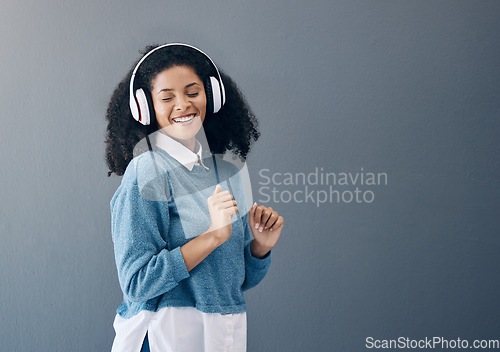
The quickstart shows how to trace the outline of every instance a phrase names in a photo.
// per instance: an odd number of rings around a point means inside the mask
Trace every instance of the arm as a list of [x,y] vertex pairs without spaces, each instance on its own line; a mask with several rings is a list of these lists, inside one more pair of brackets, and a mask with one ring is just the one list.
[[251,244],[251,251],[254,256],[260,258],[264,257],[276,244],[280,237],[284,222],[284,218],[270,207],[258,206],[255,202],[249,212],[249,224],[254,240]]
[[277,212],[273,211],[271,207],[258,206],[256,202],[245,217],[244,226],[245,224],[245,236],[247,245],[245,246],[246,278],[243,287],[244,291],[258,284],[265,276],[269,268],[271,260],[270,255],[271,250],[276,244],[281,234],[284,222],[283,217],[279,216]]
[[180,281],[189,276],[181,251],[180,247],[170,250],[166,250],[166,243],[159,232],[162,226],[167,233],[169,229],[169,221],[168,206],[166,202],[157,202],[144,199],[140,194],[136,180],[128,179],[122,184],[111,202],[112,232],[115,251],[115,257],[120,285],[125,296],[132,301],[145,301],[158,296],[176,287]]
[[216,234],[215,231],[208,231],[196,237],[181,247],[181,252],[185,262],[188,271],[191,271],[195,267],[202,261],[214,250],[218,247],[221,243]]
[[112,230],[116,262],[120,284],[123,292],[131,301],[145,301],[158,296],[176,287],[181,280],[189,277],[189,272],[213,251],[231,236],[231,224],[230,220],[237,210],[236,203],[228,192],[222,192],[220,185],[208,201],[212,222],[210,228],[204,233],[196,237],[181,247],[170,250],[166,250],[166,243],[161,236],[159,227],[163,227],[167,234],[169,229],[169,215],[167,202],[150,201],[141,196],[137,182],[129,180],[123,184],[111,202]]
[[230,238],[232,229],[231,218],[234,217],[238,209],[237,204],[232,195],[227,191],[223,191],[221,186],[217,185],[212,195],[207,200],[211,221],[210,227],[206,232],[190,241],[180,248],[187,267],[189,271],[197,265],[219,246]]
[[245,240],[244,254],[245,262],[245,279],[241,289],[245,291],[255,286],[263,280],[268,271],[271,264],[271,254],[269,250],[263,257],[253,255],[252,247],[255,243],[248,221],[249,214],[246,214],[242,219],[244,228]]

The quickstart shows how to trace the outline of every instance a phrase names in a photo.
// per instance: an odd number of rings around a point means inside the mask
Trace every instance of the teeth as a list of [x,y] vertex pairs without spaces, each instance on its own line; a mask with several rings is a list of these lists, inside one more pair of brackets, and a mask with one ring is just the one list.
[[176,122],[185,122],[189,121],[195,117],[195,114],[190,115],[185,117],[179,118],[174,118],[173,120]]

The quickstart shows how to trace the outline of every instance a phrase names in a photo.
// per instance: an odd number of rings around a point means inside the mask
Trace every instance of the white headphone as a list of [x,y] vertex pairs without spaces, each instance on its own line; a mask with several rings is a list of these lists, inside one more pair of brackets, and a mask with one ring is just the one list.
[[151,113],[153,108],[151,99],[148,93],[142,88],[140,88],[134,91],[134,81],[136,73],[139,67],[146,58],[154,52],[165,47],[174,46],[181,46],[191,48],[204,55],[210,62],[217,74],[217,77],[210,76],[208,80],[204,82],[207,99],[208,110],[214,113],[217,113],[225,103],[225,89],[218,69],[211,58],[201,50],[191,45],[180,43],[170,43],[155,48],[143,56],[141,60],[137,64],[133,71],[130,82],[130,93],[129,104],[132,115],[134,119],[144,125],[149,125]]

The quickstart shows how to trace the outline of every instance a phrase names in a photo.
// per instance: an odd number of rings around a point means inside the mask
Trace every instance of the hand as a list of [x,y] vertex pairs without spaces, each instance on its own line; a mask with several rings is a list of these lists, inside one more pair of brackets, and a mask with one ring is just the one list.
[[270,207],[258,206],[255,202],[249,212],[249,225],[253,235],[254,239],[251,245],[252,254],[257,257],[263,257],[275,246],[281,234],[282,229],[284,225],[284,221],[283,217],[278,215],[279,214]]
[[222,186],[217,185],[212,195],[207,200],[211,221],[211,225],[207,232],[213,232],[221,245],[230,238],[232,230],[231,219],[235,216],[238,209],[236,205],[237,203],[233,198],[233,196],[227,191],[222,191]]

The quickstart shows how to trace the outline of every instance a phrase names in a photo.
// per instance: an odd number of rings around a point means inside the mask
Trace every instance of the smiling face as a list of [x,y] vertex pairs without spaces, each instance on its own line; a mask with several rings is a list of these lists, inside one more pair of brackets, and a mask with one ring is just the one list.
[[174,66],[161,72],[153,79],[151,93],[155,112],[159,127],[162,132],[175,139],[193,151],[195,144],[195,136],[201,128],[205,118],[207,101],[203,83],[192,67],[186,66]]

